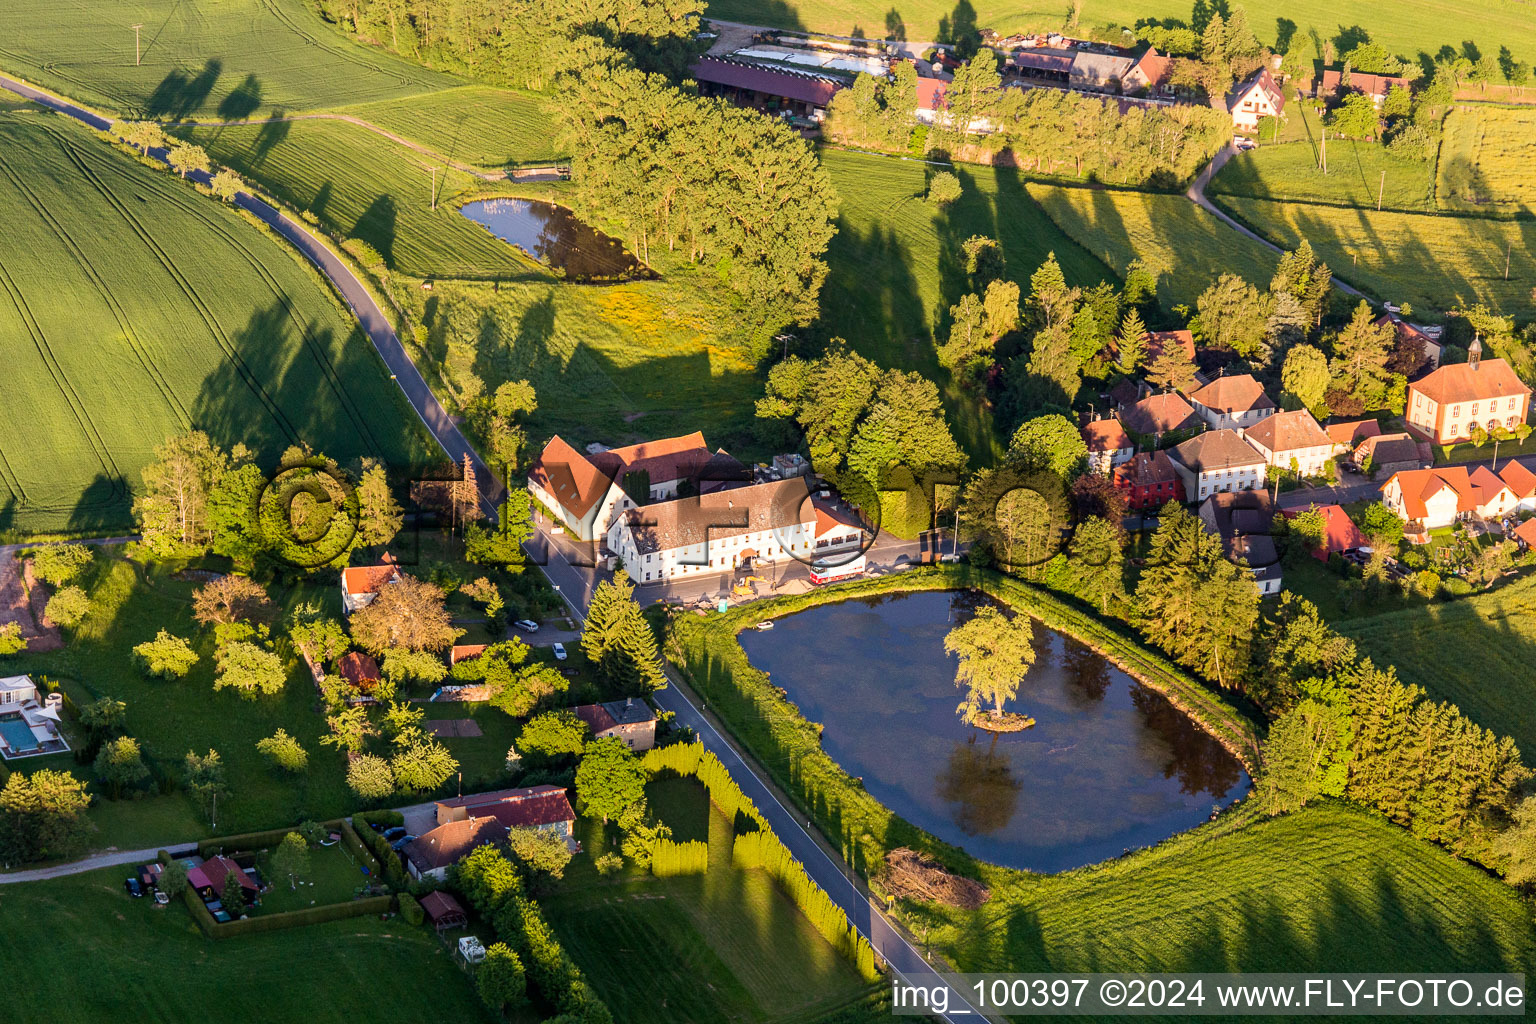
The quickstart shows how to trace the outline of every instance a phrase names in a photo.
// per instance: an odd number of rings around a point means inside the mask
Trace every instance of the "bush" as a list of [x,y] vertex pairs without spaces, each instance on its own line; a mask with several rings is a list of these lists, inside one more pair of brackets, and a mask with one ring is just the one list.
[[941,209],[956,201],[961,197],[962,189],[959,179],[953,174],[949,172],[940,172],[930,180],[925,200]]
[[57,591],[49,600],[45,607],[45,616],[57,624],[70,628],[77,626],[85,617],[90,607],[89,598],[83,589],[75,586],[66,586]]
[[184,677],[200,659],[188,641],[161,628],[154,639],[135,646],[133,652],[143,671],[150,676],[168,679]]
[[1462,577],[1452,576],[1443,581],[1443,592],[1449,597],[1461,597],[1466,596],[1472,592],[1472,585]]
[[357,813],[352,816],[354,822],[361,822],[365,825],[380,825],[386,829],[404,826],[404,815],[397,811],[388,809],[377,810]]
[[33,571],[38,578],[56,587],[61,587],[77,578],[95,557],[92,548],[83,544],[61,544],[39,548],[32,552]]
[[409,893],[400,893],[397,898],[401,916],[407,923],[413,926],[420,926],[425,920],[425,913],[419,902]]
[[379,862],[372,852],[363,842],[358,833],[349,822],[342,821],[340,828],[344,842],[348,848],[368,870],[369,874],[376,877],[381,876],[383,872]]

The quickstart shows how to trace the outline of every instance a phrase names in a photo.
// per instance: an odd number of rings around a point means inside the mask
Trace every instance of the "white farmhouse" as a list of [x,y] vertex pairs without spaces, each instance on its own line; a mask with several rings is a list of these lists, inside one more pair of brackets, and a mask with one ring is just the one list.
[[1275,403],[1267,395],[1251,373],[1220,377],[1195,392],[1189,397],[1195,412],[1214,429],[1243,429],[1250,428],[1277,411]]
[[1266,463],[1264,457],[1248,444],[1236,430],[1219,429],[1205,432],[1178,445],[1169,452],[1173,464],[1183,481],[1186,500],[1201,501],[1216,493],[1259,489],[1263,487]]
[[1245,431],[1245,438],[1265,459],[1267,464],[1280,470],[1290,471],[1294,462],[1297,473],[1307,477],[1321,476],[1334,450],[1334,442],[1322,429],[1309,411],[1303,409],[1279,413],[1265,418]]

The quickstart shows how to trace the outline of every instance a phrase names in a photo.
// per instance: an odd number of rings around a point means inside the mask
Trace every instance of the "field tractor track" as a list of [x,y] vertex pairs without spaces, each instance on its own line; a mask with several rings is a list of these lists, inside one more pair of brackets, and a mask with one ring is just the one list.
[[387,70],[383,67],[359,56],[335,47],[317,38],[296,22],[284,11],[270,0],[262,0],[262,6],[270,12],[275,18],[308,44],[334,56],[354,66],[385,76],[404,88],[413,84],[410,78],[399,72]]

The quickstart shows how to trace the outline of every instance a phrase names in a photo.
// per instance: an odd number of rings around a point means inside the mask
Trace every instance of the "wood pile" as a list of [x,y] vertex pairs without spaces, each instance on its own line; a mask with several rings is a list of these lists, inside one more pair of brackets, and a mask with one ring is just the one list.
[[899,848],[889,852],[885,859],[884,887],[890,894],[899,898],[936,902],[971,910],[977,909],[990,898],[990,890],[977,881],[952,874],[946,871],[935,862],[908,848]]

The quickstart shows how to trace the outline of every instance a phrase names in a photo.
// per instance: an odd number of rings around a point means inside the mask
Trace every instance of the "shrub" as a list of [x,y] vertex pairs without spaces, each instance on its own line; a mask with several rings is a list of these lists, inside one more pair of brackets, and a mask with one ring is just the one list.
[[154,639],[135,646],[133,650],[136,659],[145,673],[150,676],[167,679],[184,677],[200,659],[188,641],[161,628]]
[[425,913],[419,902],[409,893],[400,893],[397,898],[401,916],[409,924],[413,926],[420,926],[425,921]]
[[9,656],[17,654],[25,650],[28,642],[22,635],[22,630],[19,622],[12,621],[0,625],[0,656]]
[[359,797],[365,800],[378,800],[389,796],[396,790],[393,772],[388,761],[380,757],[364,754],[351,761],[348,766],[346,775],[348,787]]
[[926,197],[928,202],[942,209],[959,199],[962,193],[961,183],[955,175],[949,172],[940,172],[931,179],[928,186]]
[[1451,576],[1443,581],[1443,591],[1449,597],[1464,597],[1472,592],[1472,585],[1461,577]]
[[45,608],[45,614],[47,618],[60,625],[71,628],[76,626],[84,619],[90,608],[89,598],[83,589],[75,586],[66,586],[57,591],[48,601]]
[[593,863],[600,876],[607,877],[623,869],[623,858],[618,854],[610,852],[596,857]]
[[61,587],[77,578],[95,557],[92,548],[83,544],[62,544],[48,546],[35,550],[32,554],[33,571],[38,578],[56,587]]
[[306,770],[308,761],[307,753],[297,740],[281,728],[272,736],[259,740],[256,744],[257,750],[279,768],[290,773],[298,773]]

